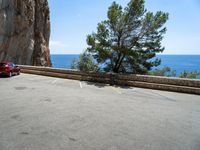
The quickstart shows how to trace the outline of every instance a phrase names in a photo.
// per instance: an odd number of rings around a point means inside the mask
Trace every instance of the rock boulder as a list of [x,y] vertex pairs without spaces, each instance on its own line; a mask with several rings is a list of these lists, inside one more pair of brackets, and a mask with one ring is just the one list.
[[48,4],[47,0],[0,0],[0,61],[13,61],[14,63],[26,65],[45,66],[50,66],[51,64],[49,47],[50,27],[50,16]]

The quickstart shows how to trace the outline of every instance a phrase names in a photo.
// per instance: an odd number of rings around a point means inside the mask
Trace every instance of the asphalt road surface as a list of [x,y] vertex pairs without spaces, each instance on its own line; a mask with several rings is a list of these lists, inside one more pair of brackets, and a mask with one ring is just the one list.
[[178,93],[136,88],[120,87],[115,87],[101,84],[97,84],[77,81],[25,74],[18,75],[11,78],[0,78],[0,150],[200,150],[200,96]]

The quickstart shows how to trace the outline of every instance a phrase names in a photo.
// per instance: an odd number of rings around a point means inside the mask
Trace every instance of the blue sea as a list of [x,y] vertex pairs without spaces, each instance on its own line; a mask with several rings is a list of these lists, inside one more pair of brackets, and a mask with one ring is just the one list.
[[[157,55],[157,58],[160,58],[162,62],[160,66],[159,66],[155,68],[161,69],[164,67],[169,67],[175,70],[176,70],[177,74],[178,75],[185,70],[186,71],[192,71],[197,70],[195,71],[200,71],[200,55]],[[53,67],[57,68],[61,68],[70,69],[72,63],[74,59],[78,59],[79,57],[79,55],[51,55],[51,56]]]

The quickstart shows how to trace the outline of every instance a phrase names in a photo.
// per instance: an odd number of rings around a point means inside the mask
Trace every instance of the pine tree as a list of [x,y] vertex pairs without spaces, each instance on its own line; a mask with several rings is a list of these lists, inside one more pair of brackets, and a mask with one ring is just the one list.
[[97,31],[96,33],[94,32],[90,35],[87,36],[87,42],[88,46],[87,51],[92,55],[99,65],[103,67],[104,71],[110,72],[121,73],[145,73],[149,70],[154,66],[158,66],[162,62],[158,59],[153,59],[157,53],[163,52],[164,48],[161,44],[162,38],[163,40],[163,35],[166,31],[166,27],[163,27],[168,19],[168,14],[161,11],[155,13],[149,12],[145,9],[145,0],[131,0],[128,4],[124,9],[120,5],[115,2],[109,7],[107,15],[108,19],[98,24]]

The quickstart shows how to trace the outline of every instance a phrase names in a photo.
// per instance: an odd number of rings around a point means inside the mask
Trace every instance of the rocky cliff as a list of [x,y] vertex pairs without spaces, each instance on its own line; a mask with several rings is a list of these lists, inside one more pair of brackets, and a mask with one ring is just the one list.
[[49,9],[47,0],[0,0],[0,61],[6,60],[14,62],[18,64],[30,65],[43,66],[51,66],[49,47],[50,28],[50,24]]

